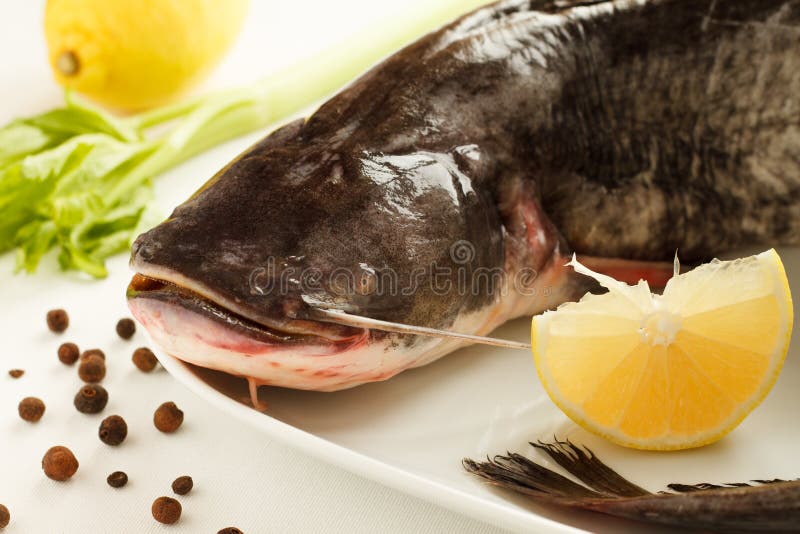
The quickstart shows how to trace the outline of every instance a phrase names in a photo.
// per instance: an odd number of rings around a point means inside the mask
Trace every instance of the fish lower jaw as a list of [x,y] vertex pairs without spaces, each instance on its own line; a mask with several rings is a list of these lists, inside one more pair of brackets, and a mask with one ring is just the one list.
[[[257,386],[266,385],[317,391],[335,391],[390,378],[405,370],[425,365],[467,344],[458,340],[371,332],[365,329],[350,337],[338,339],[312,336],[276,339],[261,335],[257,325],[242,327],[235,316],[225,315],[224,308],[188,306],[186,300],[155,298],[152,291],[130,294],[128,303],[132,313],[148,332],[156,345],[166,353],[182,361],[248,379],[253,392]],[[530,303],[514,293],[480,310],[460,314],[449,327],[451,331],[484,335],[507,320],[521,313]]]
[[406,369],[427,363],[449,351],[442,352],[428,350],[431,344],[435,345],[439,340],[428,343],[424,341],[410,348],[404,348],[402,342],[389,335],[376,340],[365,329],[363,337],[345,343],[271,343],[251,338],[213,319],[167,302],[148,299],[132,299],[128,302],[132,313],[148,332],[157,346],[169,355],[188,363],[242,377],[257,385],[268,385],[316,391],[333,391],[353,387],[364,383],[385,380]]

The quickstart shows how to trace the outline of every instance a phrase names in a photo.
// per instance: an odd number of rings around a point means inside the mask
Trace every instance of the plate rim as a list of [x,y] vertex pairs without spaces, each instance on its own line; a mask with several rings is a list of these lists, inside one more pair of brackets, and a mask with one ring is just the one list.
[[511,508],[468,493],[448,485],[405,470],[328,440],[257,411],[225,395],[203,381],[181,360],[158,350],[159,362],[174,378],[200,398],[242,421],[258,429],[287,446],[298,449],[313,457],[383,485],[492,525],[517,531],[535,528],[539,531],[573,533],[580,533],[585,531],[529,511]]

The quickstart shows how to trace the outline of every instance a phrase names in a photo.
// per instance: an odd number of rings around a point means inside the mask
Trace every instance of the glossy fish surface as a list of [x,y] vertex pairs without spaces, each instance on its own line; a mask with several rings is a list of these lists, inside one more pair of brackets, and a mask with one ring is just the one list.
[[658,285],[668,276],[676,249],[685,261],[700,261],[743,245],[800,243],[800,0],[629,0],[577,2],[501,1],[469,14],[406,47],[366,73],[308,117],[276,130],[225,167],[160,225],[137,238],[130,263],[137,273],[128,290],[130,309],[165,351],[186,361],[248,378],[252,383],[318,390],[335,390],[390,377],[406,369],[428,363],[460,346],[456,341],[396,334],[321,321],[315,310],[332,309],[381,320],[483,335],[511,318],[534,314],[581,296],[593,284],[563,265],[574,251],[592,267],[625,279],[645,278]]

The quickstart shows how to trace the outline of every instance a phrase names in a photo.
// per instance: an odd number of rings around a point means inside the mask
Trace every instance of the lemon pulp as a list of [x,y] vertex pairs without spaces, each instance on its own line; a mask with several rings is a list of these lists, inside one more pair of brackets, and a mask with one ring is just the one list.
[[671,278],[661,295],[651,293],[646,281],[633,287],[591,271],[574,261],[570,263],[577,271],[595,278],[610,291],[601,295],[587,295],[578,302],[565,304],[532,319],[532,347],[539,377],[550,397],[569,417],[588,430],[622,445],[644,449],[679,449],[699,446],[716,441],[736,427],[768,393],[778,376],[787,352],[792,328],[793,311],[789,287],[781,260],[773,249],[758,255],[731,261],[715,261]]

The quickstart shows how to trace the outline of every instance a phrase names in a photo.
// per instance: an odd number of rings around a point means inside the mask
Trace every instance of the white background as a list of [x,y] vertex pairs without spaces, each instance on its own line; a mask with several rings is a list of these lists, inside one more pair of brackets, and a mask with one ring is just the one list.
[[[366,480],[277,444],[198,399],[162,370],[145,376],[129,362],[132,350],[145,342],[141,333],[127,343],[113,333],[117,318],[127,315],[123,292],[129,276],[125,257],[115,258],[109,265],[112,275],[100,283],[58,273],[51,255],[35,276],[12,276],[13,255],[0,256],[0,501],[10,508],[13,520],[4,533],[111,532],[212,533],[225,526],[237,526],[247,533],[324,531],[329,532],[496,532],[494,528]],[[253,10],[239,42],[206,87],[233,85],[255,79],[341,39],[357,28],[383,20],[402,9],[424,9],[425,1],[377,2],[366,0],[338,0],[334,2],[253,2]],[[42,33],[42,2],[0,0],[0,122],[59,106],[62,94],[50,77]],[[64,367],[56,358],[56,346],[69,339],[83,348],[100,347],[107,353],[108,375],[104,383],[111,399],[103,415],[85,416],[72,407],[72,397],[80,385],[75,368]],[[254,134],[211,151],[160,178],[157,198],[164,214],[260,134]],[[180,500],[184,506],[181,522],[168,528],[153,521],[149,505],[158,495],[171,495],[170,482],[183,473],[194,477],[195,489]],[[56,483],[44,477],[39,465],[46,448],[58,444],[69,445],[80,461],[80,470],[70,482]],[[159,434],[150,423],[155,406],[167,400],[173,400],[186,412],[186,424],[174,435]],[[116,413],[126,417],[131,432],[122,446],[111,449],[96,438],[97,427],[104,416]],[[17,401],[28,395],[39,396],[48,406],[40,423],[31,425],[16,417]],[[64,306],[71,314],[72,325],[64,335],[56,336],[46,329],[44,318],[47,309]],[[106,486],[105,477],[114,470],[126,470],[131,482],[118,491]],[[20,380],[10,379],[5,370],[17,367],[27,370]]]
[[[345,472],[270,440],[266,435],[200,400],[164,371],[143,375],[130,364],[130,353],[145,340],[141,332],[129,343],[115,337],[115,321],[127,313],[123,293],[130,275],[124,254],[110,262],[111,277],[99,282],[58,272],[51,255],[35,276],[12,276],[13,255],[0,256],[0,501],[9,506],[13,519],[5,533],[165,532],[206,533],[234,524],[249,534],[265,532],[490,532],[496,529]],[[472,347],[383,383],[364,386],[333,396],[269,390],[271,414],[323,437],[452,490],[451,494],[481,498],[481,505],[462,499],[461,510],[507,524],[512,514],[537,532],[547,519],[592,532],[655,532],[651,527],[594,514],[532,504],[529,499],[491,490],[460,469],[459,458],[525,449],[528,440],[557,435],[589,446],[623,475],[655,492],[670,482],[727,482],[763,478],[794,478],[800,474],[800,425],[796,425],[800,370],[800,334],[797,330],[784,370],[769,398],[728,437],[709,447],[667,454],[624,449],[582,432],[552,405],[537,380],[532,358],[527,353]],[[425,11],[425,1],[392,2],[357,0],[330,2],[253,2],[254,8],[242,38],[206,88],[244,83],[264,76],[371,24],[390,28],[398,16]],[[41,33],[41,2],[0,0],[0,122],[53,108],[61,103],[61,92],[51,80]],[[106,447],[95,437],[101,417],[76,413],[71,401],[80,384],[75,370],[57,362],[56,347],[65,340],[107,351],[109,371],[105,383],[112,397],[103,415],[117,413],[128,419],[130,438],[119,448]],[[159,178],[155,201],[165,215],[229,160],[264,133],[258,132],[205,153]],[[176,526],[164,527],[150,517],[150,504],[158,495],[170,495],[170,482],[183,473],[195,477],[196,489],[183,498],[184,516]],[[82,466],[70,483],[56,483],[43,476],[39,464],[46,449],[59,443],[71,447]],[[187,412],[184,427],[174,435],[159,434],[150,422],[156,405],[172,399]],[[16,417],[17,402],[27,394],[42,397],[48,406],[42,421],[33,426]],[[73,323],[66,335],[55,336],[45,328],[44,315],[52,307],[66,307]],[[795,295],[800,294],[800,247],[780,249]],[[498,337],[523,340],[528,334],[528,322],[523,318],[497,330]],[[115,491],[104,483],[108,472],[125,469],[132,480],[126,488]],[[14,366],[26,369],[25,377],[14,381],[5,372]]]

